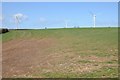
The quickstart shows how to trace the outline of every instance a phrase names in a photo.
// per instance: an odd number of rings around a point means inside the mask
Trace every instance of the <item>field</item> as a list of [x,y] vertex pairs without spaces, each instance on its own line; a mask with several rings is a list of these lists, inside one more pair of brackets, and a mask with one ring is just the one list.
[[102,78],[106,77],[113,78],[118,77],[118,28],[72,28],[66,29],[68,28],[64,29],[58,29],[28,30],[12,30],[8,33],[2,34],[2,56],[3,61],[2,65],[3,69],[3,77],[20,77],[24,78],[28,77],[33,78],[75,78],[73,77],[82,78]]

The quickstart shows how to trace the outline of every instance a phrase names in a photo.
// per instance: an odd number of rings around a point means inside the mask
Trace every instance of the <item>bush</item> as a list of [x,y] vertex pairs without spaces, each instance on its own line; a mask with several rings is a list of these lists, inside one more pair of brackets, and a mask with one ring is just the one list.
[[5,33],[10,31],[6,28],[2,28],[1,30],[0,28],[0,34]]

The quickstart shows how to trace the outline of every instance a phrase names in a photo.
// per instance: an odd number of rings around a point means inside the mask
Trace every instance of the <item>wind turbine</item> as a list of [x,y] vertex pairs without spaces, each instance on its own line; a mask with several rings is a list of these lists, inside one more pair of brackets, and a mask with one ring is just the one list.
[[19,25],[21,22],[21,21],[26,19],[27,17],[27,16],[20,13],[18,13],[14,15],[14,17],[17,27],[17,29],[19,29]]
[[67,28],[68,24],[66,20],[65,23],[65,28]]
[[68,20],[65,20],[65,28],[69,27],[68,26]]
[[89,13],[92,15],[93,21],[93,26],[95,29],[96,25],[96,15],[92,13]]
[[18,16],[15,16],[16,23],[17,27],[16,29],[20,28],[19,27],[19,25],[20,21]]

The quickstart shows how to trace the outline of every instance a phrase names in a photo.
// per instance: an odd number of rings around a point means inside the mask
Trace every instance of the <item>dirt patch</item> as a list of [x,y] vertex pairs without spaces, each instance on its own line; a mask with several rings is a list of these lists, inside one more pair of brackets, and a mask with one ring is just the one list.
[[36,67],[36,66],[44,61],[44,59],[49,52],[46,50],[51,47],[55,44],[56,41],[54,39],[50,39],[48,38],[47,39],[43,39],[35,40],[37,39],[26,40],[28,39],[20,40],[14,40],[4,43],[3,42],[2,51],[3,55],[2,53],[3,63],[2,62],[3,70],[2,68],[3,72],[3,77],[9,77],[14,75],[18,75],[25,74],[29,72],[31,72],[31,66]]

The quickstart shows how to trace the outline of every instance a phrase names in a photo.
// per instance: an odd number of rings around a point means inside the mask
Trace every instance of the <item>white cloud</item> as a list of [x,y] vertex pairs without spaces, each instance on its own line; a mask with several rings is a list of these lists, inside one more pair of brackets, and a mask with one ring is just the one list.
[[16,13],[18,14],[14,14],[13,16],[16,21],[16,16],[18,19],[20,23],[23,19],[24,20],[29,19],[27,18],[29,17],[21,13]]
[[20,13],[18,13],[13,16],[15,17],[23,17],[24,15]]

